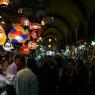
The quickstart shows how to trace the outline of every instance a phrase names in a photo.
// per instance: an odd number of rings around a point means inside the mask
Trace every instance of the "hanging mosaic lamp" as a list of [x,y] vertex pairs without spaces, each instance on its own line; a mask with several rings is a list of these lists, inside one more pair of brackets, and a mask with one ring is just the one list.
[[13,29],[9,32],[8,37],[11,42],[15,44],[22,43],[22,44],[26,43],[26,41],[30,39],[30,34],[28,30],[24,30],[24,28],[22,26],[18,25],[14,28],[16,29]]
[[6,41],[6,36],[4,32],[3,32],[1,33],[0,34],[0,45],[3,45]]
[[36,31],[38,36],[40,36],[42,32],[42,28],[41,24],[37,23],[31,23],[30,26],[30,30],[32,31]]
[[30,50],[29,50],[28,46],[23,46],[19,49],[19,53],[23,55],[29,55],[30,54]]
[[5,31],[2,25],[0,25],[0,45],[3,45],[6,41],[6,36]]
[[38,46],[37,42],[30,41],[28,44],[28,48],[31,49],[36,49]]
[[9,0],[0,0],[0,5],[9,5]]

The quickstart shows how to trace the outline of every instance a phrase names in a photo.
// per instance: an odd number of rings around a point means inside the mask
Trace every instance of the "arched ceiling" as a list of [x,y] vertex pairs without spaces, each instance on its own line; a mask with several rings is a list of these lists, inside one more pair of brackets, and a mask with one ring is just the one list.
[[85,8],[87,12],[87,16],[88,16],[94,12],[95,12],[95,0],[80,0],[83,5]]
[[[93,0],[49,0],[48,3],[48,8],[47,6],[48,14],[49,14],[55,18],[53,23],[52,24],[52,25],[56,26],[62,31],[63,35],[59,36],[63,38],[64,38],[65,36],[66,40],[70,40],[67,38],[72,38],[70,37],[72,33],[72,31],[75,32],[73,31],[78,32],[80,32],[80,33],[74,33],[73,32],[74,36],[71,36],[73,37],[77,35],[77,36],[80,35],[84,35],[82,38],[85,38],[85,35],[83,34],[87,34],[86,33],[82,33],[83,32],[87,32],[87,27],[86,27],[88,23],[87,22],[90,16],[94,11],[95,13],[95,1]],[[82,24],[84,28],[84,30],[81,29],[81,32],[80,30],[79,28]],[[77,37],[77,38],[82,39],[78,37],[80,37],[81,36]],[[58,31],[57,34],[59,33]],[[76,41],[71,41],[74,42]],[[72,40],[74,40],[73,38]],[[76,37],[75,38],[76,40]]]
[[51,14],[55,14],[60,15],[66,19],[70,24],[72,27],[76,26],[76,28],[78,24],[79,25],[82,20],[83,22],[83,16],[81,12],[75,4],[70,1],[66,0],[59,0],[55,2],[52,0],[50,4],[49,5],[48,10]]

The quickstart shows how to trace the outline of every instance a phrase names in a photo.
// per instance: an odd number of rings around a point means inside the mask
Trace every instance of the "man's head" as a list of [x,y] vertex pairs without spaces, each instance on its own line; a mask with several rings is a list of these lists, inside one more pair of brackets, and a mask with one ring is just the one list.
[[25,65],[25,57],[21,55],[17,55],[14,57],[14,61],[18,68],[19,69],[23,68]]
[[33,58],[28,58],[27,61],[27,67],[31,69],[33,68],[36,63],[36,60]]

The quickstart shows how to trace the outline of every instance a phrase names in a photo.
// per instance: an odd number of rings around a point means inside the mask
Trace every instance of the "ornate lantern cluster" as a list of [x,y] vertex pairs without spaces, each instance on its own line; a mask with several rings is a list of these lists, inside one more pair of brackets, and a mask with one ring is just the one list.
[[[17,13],[13,15],[15,16],[13,16],[7,11],[11,10],[9,9],[13,7],[15,8],[15,3],[14,5],[11,1],[10,3],[10,0],[0,0],[0,5],[1,11],[0,18],[0,46],[4,49],[2,50],[8,51],[12,51],[10,50],[14,51],[18,49],[18,51],[21,51],[19,52],[26,55],[30,53],[28,52],[33,49],[36,49],[39,45],[40,42],[42,42],[42,38],[41,35],[43,31],[43,26],[41,22],[38,23],[33,20],[32,22],[32,18],[30,19],[28,18],[27,13],[27,9],[25,8],[18,8],[18,10],[14,9],[14,11],[12,9],[12,12],[15,12]],[[10,28],[7,30],[6,31],[6,27],[9,27],[8,25],[9,25],[12,27]],[[4,16],[5,18],[6,20],[3,19],[1,22],[1,20],[3,17]],[[6,13],[3,15],[3,14],[5,11]],[[9,17],[8,16],[9,14],[11,15]],[[9,18],[8,19],[6,19],[7,17]],[[15,17],[16,19],[14,19]],[[17,18],[16,17],[17,15]],[[9,21],[6,21],[7,20]],[[6,23],[6,26],[5,25]]]
[[9,5],[9,0],[0,0],[0,5],[7,5],[5,6]]
[[36,23],[29,21],[29,19],[25,17],[23,17],[16,23],[12,23],[12,29],[7,33],[5,33],[5,28],[4,30],[2,23],[0,26],[0,44],[3,48],[5,51],[12,51],[10,50],[15,49],[14,46],[16,45],[20,45],[20,49],[19,47],[20,53],[27,55],[25,54],[29,54],[30,49],[35,49],[39,46],[38,43],[42,41],[42,39],[41,34],[43,30],[41,25],[40,23]]

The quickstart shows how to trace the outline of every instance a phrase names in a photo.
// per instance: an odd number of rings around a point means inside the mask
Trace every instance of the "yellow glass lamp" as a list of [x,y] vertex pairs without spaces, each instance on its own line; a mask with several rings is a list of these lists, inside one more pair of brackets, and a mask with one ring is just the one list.
[[0,45],[3,45],[6,41],[6,35],[3,31],[1,34],[0,32]]
[[5,31],[3,27],[2,26],[1,24],[0,26],[0,45],[3,45],[6,41],[6,35],[4,31]]
[[9,5],[9,0],[0,0],[0,5]]

